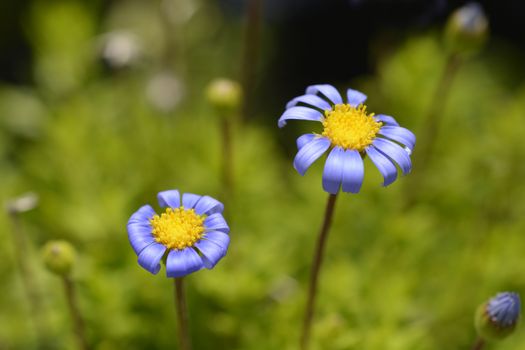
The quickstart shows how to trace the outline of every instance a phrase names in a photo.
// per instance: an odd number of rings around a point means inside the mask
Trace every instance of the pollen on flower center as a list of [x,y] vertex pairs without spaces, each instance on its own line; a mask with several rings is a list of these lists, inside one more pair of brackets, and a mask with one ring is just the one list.
[[367,114],[365,105],[361,105],[354,107],[348,104],[338,104],[331,110],[325,111],[325,118],[322,123],[324,127],[322,135],[328,138],[334,146],[339,146],[345,149],[349,149],[363,151],[366,147],[372,143],[382,124],[374,119],[372,114]]
[[156,241],[164,245],[169,249],[183,249],[192,246],[202,238],[205,230],[204,225],[205,215],[197,215],[194,209],[187,210],[182,207],[177,209],[167,208],[165,212],[160,215],[156,215],[150,219],[150,223],[153,229],[152,233]]

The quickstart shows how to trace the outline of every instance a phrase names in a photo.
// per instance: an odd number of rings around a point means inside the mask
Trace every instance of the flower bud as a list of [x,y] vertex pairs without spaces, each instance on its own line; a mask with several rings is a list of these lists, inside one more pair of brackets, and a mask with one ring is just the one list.
[[65,276],[69,275],[71,271],[75,261],[76,256],[76,252],[73,246],[69,242],[61,240],[55,241],[50,241],[46,243],[42,250],[43,261],[44,261],[46,267],[52,272],[59,275]]
[[168,71],[162,71],[152,76],[147,85],[146,90],[146,95],[148,100],[154,108],[161,112],[166,113],[173,111],[182,100],[185,92],[183,82],[175,75]]
[[520,316],[521,303],[518,293],[506,292],[498,294],[480,306],[477,311],[475,319],[475,325],[479,335],[483,338],[489,340],[495,340],[502,339],[513,333],[518,323]]
[[142,58],[142,48],[137,37],[130,32],[124,31],[114,31],[103,35],[100,41],[100,56],[104,64],[109,68],[116,70],[132,67],[138,63]]
[[242,90],[240,84],[234,81],[222,78],[220,78],[212,81],[208,86],[206,90],[206,95],[209,103],[221,113],[231,114],[233,112],[239,107],[242,97]]
[[39,199],[37,195],[33,192],[29,192],[11,200],[6,203],[6,209],[9,214],[17,214],[29,211],[37,207]]
[[453,52],[462,53],[471,53],[477,51],[482,48],[487,38],[489,30],[489,25],[488,20],[481,6],[477,3],[471,2],[456,10],[452,14],[449,18],[446,26],[445,35],[447,43]]

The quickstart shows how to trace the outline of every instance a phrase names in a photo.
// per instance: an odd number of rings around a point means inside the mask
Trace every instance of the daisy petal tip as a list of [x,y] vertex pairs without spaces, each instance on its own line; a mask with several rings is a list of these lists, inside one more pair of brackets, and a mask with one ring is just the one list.
[[157,243],[153,243],[148,246],[144,248],[138,257],[138,264],[148,271],[153,274],[157,274],[160,270],[160,262],[167,248],[161,244]]
[[357,90],[351,89],[347,89],[347,103],[354,107],[357,107],[365,102],[367,98],[367,96],[363,93]]
[[157,196],[158,202],[160,207],[164,208],[167,207],[176,208],[180,207],[181,203],[180,198],[180,194],[178,190],[166,190],[168,191],[163,191],[158,193]]

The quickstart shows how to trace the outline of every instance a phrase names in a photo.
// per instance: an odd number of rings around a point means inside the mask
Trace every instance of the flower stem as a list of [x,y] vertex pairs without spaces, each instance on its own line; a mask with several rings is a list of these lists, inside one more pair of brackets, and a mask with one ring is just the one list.
[[72,318],[74,323],[75,335],[76,335],[79,349],[84,350],[89,349],[88,343],[86,338],[84,322],[78,305],[76,297],[75,286],[71,278],[67,276],[63,276],[63,282],[66,296],[70,312]]
[[32,318],[31,318],[36,335],[38,348],[45,348],[47,343],[46,337],[45,324],[43,319],[42,304],[39,289],[37,285],[34,272],[27,258],[31,256],[28,245],[27,238],[20,222],[19,215],[16,211],[8,211],[12,229],[11,231],[14,245],[14,252],[15,258],[20,274],[25,295],[28,301]]
[[232,128],[232,121],[226,116],[222,118],[221,132],[222,130],[222,172],[223,182],[224,186],[225,198],[229,200],[233,193],[233,188],[234,184],[233,177],[233,169],[234,165],[233,161]]
[[[159,0],[157,7],[165,35],[164,36],[164,49],[160,58],[163,69],[172,70],[170,69],[175,68],[179,75],[187,71],[187,63],[186,56],[184,51],[185,47],[185,36],[183,32],[185,26],[177,24],[170,15],[170,6],[173,6],[172,1]],[[173,67],[175,63],[177,67]]]
[[259,55],[261,33],[261,16],[263,0],[249,0],[247,5],[246,16],[247,16],[245,28],[244,41],[244,46],[241,60],[241,82],[244,94],[243,103],[241,110],[241,121],[244,122],[247,118],[251,111],[252,91],[255,84],[255,76]]
[[317,242],[314,257],[312,264],[309,283],[308,296],[301,337],[300,342],[300,349],[304,350],[308,349],[312,322],[316,296],[318,279],[323,257],[324,248],[332,221],[337,194],[330,194],[327,201],[324,219]]
[[482,350],[484,347],[486,343],[483,338],[478,338],[474,344],[472,348],[472,350]]
[[174,278],[175,294],[175,300],[177,315],[178,326],[179,340],[179,344],[180,350],[191,350],[191,343],[189,335],[188,318],[187,308],[183,281],[184,283],[183,277],[179,278]]
[[447,59],[444,69],[433,96],[432,100],[418,135],[418,140],[421,140],[416,148],[414,158],[415,160],[411,180],[407,186],[406,202],[406,206],[409,207],[413,205],[415,201],[422,181],[425,177],[424,173],[432,157],[440,126],[444,109],[447,101],[451,86],[462,63],[461,57],[455,53],[450,53]]

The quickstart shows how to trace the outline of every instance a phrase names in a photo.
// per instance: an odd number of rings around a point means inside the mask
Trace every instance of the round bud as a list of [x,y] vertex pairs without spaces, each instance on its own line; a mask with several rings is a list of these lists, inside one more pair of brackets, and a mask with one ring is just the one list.
[[64,276],[69,275],[75,262],[76,256],[76,252],[73,246],[69,242],[61,240],[55,241],[50,241],[46,243],[42,250],[42,255],[45,266],[52,272]]
[[454,11],[449,18],[446,26],[445,35],[447,43],[453,52],[464,53],[470,53],[475,52],[482,48],[487,38],[489,31],[489,25],[488,20],[481,6],[477,3],[471,2]]
[[124,31],[113,31],[102,36],[100,42],[100,56],[104,64],[110,69],[117,70],[131,67],[137,64],[141,60],[143,52],[138,38],[130,32]]
[[520,319],[520,314],[521,304],[519,295],[516,293],[508,292],[498,293],[497,295],[481,305],[476,312],[475,321],[475,325],[479,335],[484,339],[493,340],[503,339],[513,333]]
[[211,81],[206,90],[206,95],[210,104],[220,112],[229,114],[237,109],[240,105],[242,97],[242,89],[239,83],[234,81],[222,78]]
[[159,72],[152,76],[147,84],[146,93],[147,98],[151,105],[161,112],[166,113],[173,111],[182,100],[185,92],[183,82],[176,76],[167,70]]
[[37,207],[39,199],[38,195],[32,192],[29,192],[11,200],[6,203],[6,209],[9,214],[17,214],[29,211]]

